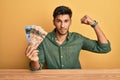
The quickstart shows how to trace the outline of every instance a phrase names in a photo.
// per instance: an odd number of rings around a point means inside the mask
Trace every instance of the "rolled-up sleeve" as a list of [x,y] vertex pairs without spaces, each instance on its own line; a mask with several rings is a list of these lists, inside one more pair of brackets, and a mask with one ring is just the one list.
[[95,40],[90,40],[92,39],[86,38],[84,36],[84,39],[82,49],[85,50],[86,50],[98,53],[107,53],[112,50],[111,49],[111,48],[109,40],[108,39],[108,43],[101,43]]

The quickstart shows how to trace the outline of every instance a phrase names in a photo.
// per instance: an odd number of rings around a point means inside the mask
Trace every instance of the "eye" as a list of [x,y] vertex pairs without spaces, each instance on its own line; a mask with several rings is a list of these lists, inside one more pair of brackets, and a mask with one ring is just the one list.
[[54,20],[58,23],[62,21],[58,19]]
[[70,20],[66,20],[63,22],[67,22],[66,23]]

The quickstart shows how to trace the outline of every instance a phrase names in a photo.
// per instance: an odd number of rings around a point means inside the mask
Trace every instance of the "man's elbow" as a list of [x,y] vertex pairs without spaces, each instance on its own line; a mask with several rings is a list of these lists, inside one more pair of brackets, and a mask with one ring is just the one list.
[[111,51],[111,47],[109,47],[105,49],[104,52],[105,53],[109,53]]

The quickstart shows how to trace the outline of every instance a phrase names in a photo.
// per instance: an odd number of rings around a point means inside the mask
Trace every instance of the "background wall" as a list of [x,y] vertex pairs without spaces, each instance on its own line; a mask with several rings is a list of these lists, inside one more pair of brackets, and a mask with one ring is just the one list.
[[120,40],[120,20],[119,22],[120,16],[120,0],[0,0],[0,68],[28,68],[28,63],[29,61],[25,55],[25,49],[27,45],[27,42],[24,27],[26,25],[31,25],[33,24],[42,26],[47,32],[48,32],[52,31],[54,27],[52,23],[53,18],[52,17],[52,13],[55,8],[56,7],[60,5],[65,5],[70,7],[73,11],[72,24],[70,30],[71,31],[77,32],[82,34],[83,35],[92,39],[96,39],[95,33],[94,33],[93,29],[89,26],[84,25],[80,23],[80,19],[86,14],[98,21],[101,28],[106,35],[108,39],[109,39],[111,43],[112,51],[107,54],[105,54],[101,55],[86,51],[81,51],[80,58],[83,70],[84,69],[103,69],[120,68],[120,46],[119,48],[120,43],[119,38]]

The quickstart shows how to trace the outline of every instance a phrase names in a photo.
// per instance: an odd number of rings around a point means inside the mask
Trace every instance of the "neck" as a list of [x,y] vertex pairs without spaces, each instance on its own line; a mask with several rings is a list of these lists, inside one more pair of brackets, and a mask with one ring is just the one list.
[[57,33],[56,34],[56,43],[57,41],[60,45],[61,44],[66,40],[67,36],[67,34],[63,35],[61,35]]

